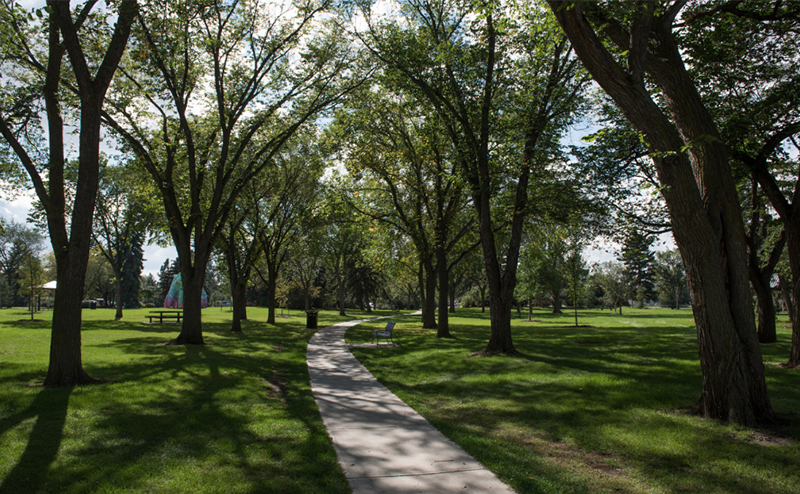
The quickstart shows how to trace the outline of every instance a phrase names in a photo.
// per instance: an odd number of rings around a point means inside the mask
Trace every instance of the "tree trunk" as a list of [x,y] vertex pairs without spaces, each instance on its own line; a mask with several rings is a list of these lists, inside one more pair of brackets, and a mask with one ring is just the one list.
[[784,221],[787,237],[787,249],[792,278],[791,288],[791,310],[790,314],[792,330],[792,340],[789,360],[785,365],[796,369],[800,368],[800,316],[800,274],[800,208],[794,207],[793,216],[789,221]]
[[190,267],[184,267],[184,262],[181,258],[181,279],[184,293],[183,302],[183,316],[181,332],[177,338],[170,343],[177,345],[204,345],[204,341],[202,329],[202,292],[205,279],[205,273],[207,262],[207,255],[204,263],[197,261],[195,265]]
[[[650,43],[643,41],[631,48],[629,63],[633,74],[624,71],[605,49],[578,5],[563,10],[560,2],[550,1],[551,8],[570,39],[577,55],[635,128],[645,136],[671,218],[676,241],[682,256],[689,284],[698,338],[703,388],[697,409],[703,416],[751,426],[773,418],[767,391],[763,363],[757,340],[748,284],[744,230],[738,196],[718,133],[683,65],[680,53],[671,36],[671,19],[652,18],[645,13],[634,24],[654,22]],[[652,100],[636,67],[646,63],[646,68],[662,91],[674,122],[669,120]],[[614,37],[617,43],[626,43],[625,35]],[[657,56],[650,54],[647,49],[657,50]]]
[[455,300],[455,287],[452,283],[449,290],[449,312],[453,314],[456,313]]
[[774,343],[777,341],[776,321],[776,313],[770,285],[770,280],[761,275],[757,267],[753,268],[751,263],[749,267],[751,284],[756,297],[757,326],[758,338],[759,342],[763,344]]
[[227,237],[223,235],[222,239],[225,249],[224,253],[228,264],[228,275],[231,286],[232,323],[231,328],[231,332],[242,332],[241,320],[247,320],[247,290],[252,269],[251,255],[255,246],[252,242],[246,249],[243,256],[238,252],[236,247],[236,231],[241,225],[235,221],[231,221],[230,233]]
[[339,316],[346,316],[346,289],[344,281],[343,268],[339,271],[338,280],[338,294]]
[[247,280],[238,277],[232,288],[232,308],[233,310],[231,332],[242,332],[242,326],[241,321],[247,319],[246,309],[247,299],[246,295],[247,287]]
[[553,314],[562,314],[562,300],[561,293],[558,289],[553,292]]
[[424,295],[422,313],[422,329],[437,329],[436,316],[436,277],[435,268],[430,264],[425,264],[424,287]]
[[779,287],[787,313],[790,323],[794,321],[793,313],[792,300],[791,289],[792,291],[791,283],[787,280],[785,276],[779,275],[778,279],[779,281]]
[[512,300],[511,293],[504,297],[490,297],[489,304],[490,307],[491,327],[490,339],[486,347],[481,353],[488,355],[503,353],[515,353],[515,351],[510,330],[511,320]]
[[[267,297],[268,313],[267,324],[276,324],[276,286],[277,284],[274,275],[270,272],[267,282]],[[340,309],[340,313],[342,312]]]
[[114,315],[114,319],[118,321],[122,318],[122,266],[114,266],[114,276],[116,280],[114,284],[114,304],[117,310]]
[[[99,111],[102,99],[96,101],[97,95],[89,95],[81,99],[81,125],[79,151],[79,175],[72,212],[69,242],[52,241],[56,253],[57,275],[57,286],[55,295],[49,369],[44,382],[45,386],[68,386],[96,381],[82,369],[81,336],[82,301],[89,255],[93,216],[99,177]],[[54,227],[64,233],[62,219],[57,220],[61,225],[48,218],[52,238]]]
[[[58,283],[55,296],[48,372],[44,382],[45,386],[69,386],[95,381],[82,369],[81,342],[81,308],[92,233],[93,216],[99,180],[100,113],[106,92],[116,70],[126,45],[137,7],[136,2],[123,1],[119,6],[117,22],[102,63],[94,77],[90,74],[78,37],[68,2],[48,2],[48,58],[43,91],[50,143],[47,193],[38,172],[22,149],[14,149],[18,156],[28,158],[26,165],[47,215],[48,227],[56,258]],[[69,235],[65,223],[64,157],[63,122],[58,96],[64,51],[69,53],[72,70],[76,77],[80,103],[78,176],[75,190]]]
[[[513,295],[516,282],[516,273],[519,255],[530,170],[530,161],[523,155],[523,171],[518,181],[515,196],[515,207],[512,217],[512,223],[504,257],[504,264],[500,262],[491,216],[491,189],[489,185],[488,154],[484,154],[479,161],[482,188],[473,197],[478,219],[480,237],[486,273],[489,296],[491,333],[490,339],[482,353],[486,355],[491,355],[500,353],[511,354],[517,353],[513,343],[511,331],[511,311],[514,299]],[[526,155],[528,150],[526,141]]]
[[83,290],[75,287],[83,287],[89,251],[87,242],[86,260],[82,262],[84,256],[74,253],[75,246],[70,246],[74,249],[62,255],[57,263],[57,278],[59,282],[55,291],[49,365],[44,385],[49,387],[70,386],[95,382],[82,368],[81,325]]
[[437,246],[437,265],[439,288],[438,294],[439,294],[438,320],[437,329],[437,338],[451,338],[452,336],[449,331],[449,306],[448,302],[449,288],[449,273],[447,267],[447,262],[446,253],[443,247]]
[[426,294],[424,268],[422,263],[420,262],[418,266],[417,279],[418,287],[420,295],[420,309],[422,313],[422,320],[425,321],[426,301]]

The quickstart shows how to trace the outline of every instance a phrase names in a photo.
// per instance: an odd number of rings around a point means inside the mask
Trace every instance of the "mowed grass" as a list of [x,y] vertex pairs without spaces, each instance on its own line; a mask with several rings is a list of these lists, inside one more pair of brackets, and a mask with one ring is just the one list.
[[[467,357],[485,346],[489,336],[488,312],[460,309],[451,320],[452,339],[436,340],[434,330],[422,330],[420,323],[399,322],[394,334],[400,348],[353,348],[353,352],[379,380],[520,493],[800,493],[800,372],[776,367],[789,358],[790,329],[780,328],[779,343],[763,346],[767,380],[778,422],[764,430],[749,430],[691,416],[686,412],[700,397],[701,381],[695,330],[690,310],[626,309],[621,317],[608,311],[581,311],[580,324],[593,326],[574,328],[570,312],[557,317],[544,310],[535,310],[532,322],[516,318],[512,321],[514,344],[524,356]],[[351,328],[346,335],[351,342],[369,341],[369,328],[378,324],[367,323]],[[788,324],[784,315],[779,324]]]
[[[108,383],[60,390],[41,387],[48,363],[51,311],[35,315],[42,322],[30,322],[24,310],[0,310],[0,493],[343,493],[350,491],[311,394],[305,356],[307,341],[316,330],[305,330],[305,313],[293,310],[290,318],[279,318],[276,325],[266,325],[266,309],[249,308],[243,334],[230,334],[231,309],[210,308],[203,311],[206,346],[163,346],[180,332],[176,324],[142,324],[147,309],[125,311],[124,319],[115,322],[113,309],[83,310],[83,364],[89,374]],[[332,312],[320,312],[320,328],[345,319]]]

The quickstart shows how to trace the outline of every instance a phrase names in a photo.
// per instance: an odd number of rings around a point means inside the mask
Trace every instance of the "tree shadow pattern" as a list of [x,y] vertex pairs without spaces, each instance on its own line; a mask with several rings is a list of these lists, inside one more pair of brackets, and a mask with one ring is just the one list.
[[[32,401],[30,390],[19,389],[19,382],[34,377],[34,373],[0,373],[0,386],[17,386],[15,404],[0,408],[0,448],[6,434],[27,435],[25,451],[2,454],[7,468],[0,467],[1,493],[54,492],[260,492],[350,492],[314,402],[304,358],[306,344],[313,331],[303,330],[295,320],[273,327],[249,321],[243,334],[231,335],[228,323],[203,324],[211,344],[203,346],[162,346],[176,328],[117,324],[121,337],[84,343],[98,354],[121,355],[125,358],[94,359],[86,366],[90,373],[108,380],[107,384],[70,389],[38,389]],[[87,332],[100,331],[101,323],[88,323]],[[23,411],[6,414],[16,407]]]
[[[400,332],[402,344],[398,349],[353,349],[353,353],[380,381],[519,492],[705,492],[734,493],[771,492],[800,492],[800,374],[768,365],[767,378],[781,422],[769,431],[743,430],[688,415],[687,410],[699,397],[701,382],[695,334],[690,313],[683,315],[684,321],[675,321],[661,311],[646,324],[646,313],[612,317],[609,311],[591,319],[595,328],[564,328],[559,317],[548,321],[545,313],[535,315],[542,323],[517,323],[514,330],[515,345],[524,355],[519,357],[466,358],[470,353],[486,342],[488,326],[463,319],[450,321],[454,340],[437,340],[429,330],[405,326]],[[766,362],[789,348],[771,346],[765,353]],[[356,326],[347,335],[353,342],[360,337]]]

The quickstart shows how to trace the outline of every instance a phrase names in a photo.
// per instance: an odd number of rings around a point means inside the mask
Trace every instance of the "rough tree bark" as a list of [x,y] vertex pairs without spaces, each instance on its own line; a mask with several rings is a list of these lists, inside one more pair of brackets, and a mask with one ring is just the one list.
[[423,283],[422,287],[423,291],[422,308],[422,325],[423,329],[437,329],[436,314],[436,268],[431,262],[424,263],[424,274],[422,279]]
[[441,242],[437,242],[436,249],[437,264],[438,284],[438,306],[437,338],[451,338],[452,336],[449,331],[449,305],[448,301],[449,285],[449,273],[447,259],[447,252]]
[[[48,59],[43,65],[28,52],[24,56],[31,65],[42,72],[45,78],[43,90],[49,143],[49,161],[46,165],[48,181],[43,180],[38,168],[12,130],[8,122],[0,115],[0,131],[30,176],[36,193],[45,211],[51,241],[55,254],[58,285],[55,292],[49,368],[44,382],[45,386],[67,386],[95,382],[82,368],[81,341],[81,304],[91,243],[93,212],[99,181],[100,114],[105,95],[127,44],[131,26],[138,8],[135,0],[124,0],[118,5],[116,25],[102,62],[93,75],[82,49],[78,33],[95,3],[89,3],[74,18],[68,1],[48,1],[49,14],[47,19]],[[74,192],[72,214],[68,225],[66,219],[64,129],[61,101],[58,94],[61,88],[61,71],[65,52],[68,56],[75,78],[75,87],[80,109],[79,132],[78,180]]]
[[756,299],[757,329],[759,342],[765,344],[777,342],[776,312],[772,294],[771,283],[775,269],[783,252],[786,241],[785,231],[782,231],[780,236],[773,246],[766,263],[762,267],[759,252],[763,235],[761,231],[762,223],[760,215],[761,205],[758,196],[757,182],[753,178],[751,186],[752,210],[747,238],[748,254],[748,274]]
[[793,310],[791,300],[791,285],[784,275],[779,275],[778,279],[779,283],[779,287],[784,304],[789,317],[790,322],[794,320],[793,314]]
[[115,319],[119,320],[123,318],[123,301],[122,278],[123,275],[121,266],[113,265],[113,271],[116,279],[115,286]]
[[[679,2],[662,15],[657,14],[652,3],[637,4],[639,12],[629,33],[608,18],[603,19],[605,33],[628,54],[628,68],[621,67],[608,52],[584,14],[583,6],[602,17],[595,5],[549,0],[549,4],[587,70],[614,101],[636,130],[645,136],[671,217],[675,239],[683,258],[691,293],[698,338],[703,387],[697,410],[704,416],[747,425],[772,420],[772,411],[765,382],[763,362],[757,340],[747,277],[745,236],[739,201],[727,160],[725,147],[719,138],[717,130],[683,64],[680,52],[671,34],[672,21],[683,5]],[[651,97],[643,81],[644,71],[649,73],[661,91],[672,120],[665,115]]]
[[792,340],[789,360],[784,366],[796,369],[800,369],[800,320],[797,316],[800,312],[800,255],[800,178],[796,179],[794,189],[791,193],[791,200],[787,199],[777,181],[767,168],[767,158],[782,141],[800,129],[800,124],[792,124],[782,131],[778,132],[769,138],[756,157],[738,155],[740,159],[752,169],[758,181],[773,207],[777,212],[783,224],[786,238],[786,247],[792,280],[791,285],[790,317],[792,326]]
[[233,223],[228,236],[223,236],[223,240],[228,267],[229,278],[231,286],[232,304],[232,319],[231,332],[242,332],[242,320],[247,320],[247,300],[246,295],[252,269],[252,256],[257,247],[252,243],[245,248],[244,252],[238,251],[236,243],[236,230],[242,225]]
[[[57,43],[59,30],[78,83],[80,103],[79,176],[74,199],[69,238],[67,239],[64,218],[63,187],[59,198],[53,197],[56,207],[46,207],[51,238],[56,258],[58,283],[55,293],[49,369],[44,383],[48,386],[67,386],[95,381],[82,369],[81,344],[81,304],[91,241],[93,215],[99,180],[100,113],[105,95],[125,48],[137,7],[135,2],[125,1],[120,5],[117,24],[105,58],[96,75],[92,77],[81,49],[77,31],[68,2],[48,1],[51,12],[51,43]],[[48,67],[49,90],[48,107],[58,104],[55,94],[58,86],[58,72],[50,74],[50,70],[59,70],[62,49],[53,47],[50,55],[56,57]],[[56,118],[58,128],[50,128],[51,132],[62,132],[60,115]],[[60,157],[63,161],[63,151],[59,151]]]
[[178,246],[180,268],[184,294],[182,327],[178,337],[169,343],[175,345],[204,345],[204,341],[202,329],[202,293],[210,252],[201,248],[195,250],[194,264],[190,261],[191,257],[188,253],[181,255],[181,247],[188,250],[189,245]]
[[562,314],[562,306],[561,291],[556,289],[553,293],[553,314]]
[[792,276],[791,305],[792,341],[789,360],[784,366],[796,369],[800,369],[800,321],[798,315],[800,312],[800,207],[795,207],[791,217],[785,224],[787,235],[787,244],[789,252],[789,262]]

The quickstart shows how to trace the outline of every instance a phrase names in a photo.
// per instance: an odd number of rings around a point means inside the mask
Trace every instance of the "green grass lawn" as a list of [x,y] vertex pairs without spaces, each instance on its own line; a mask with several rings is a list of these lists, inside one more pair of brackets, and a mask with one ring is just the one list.
[[[266,325],[266,309],[251,309],[242,334],[230,334],[231,309],[210,308],[203,311],[206,347],[162,345],[179,334],[176,324],[141,324],[148,309],[126,311],[123,321],[113,321],[113,309],[84,310],[83,361],[88,374],[109,383],[68,389],[46,389],[40,386],[47,368],[51,311],[36,314],[42,322],[31,322],[23,310],[0,310],[0,492],[14,494],[31,492],[100,493],[342,493],[350,491],[311,394],[305,358],[307,342],[315,330],[305,330],[305,313],[293,310],[291,318],[279,318],[276,326]],[[320,312],[320,328],[345,319],[332,312]],[[363,317],[362,313],[350,311],[352,317]]]
[[[544,310],[535,310],[532,323],[526,317],[512,321],[515,346],[525,356],[467,357],[485,346],[489,335],[488,313],[461,309],[450,322],[454,339],[436,340],[434,330],[422,330],[420,323],[399,322],[394,334],[400,348],[353,349],[354,353],[383,383],[520,493],[612,492],[633,493],[800,493],[800,372],[776,367],[789,358],[790,329],[780,328],[779,343],[763,346],[768,385],[779,422],[767,430],[748,430],[690,416],[686,410],[700,398],[701,381],[695,332],[690,310],[626,309],[621,317],[608,311],[581,311],[580,328],[571,327],[572,315],[555,316]],[[348,341],[369,341],[369,327],[376,325],[367,323],[348,330]],[[788,324],[783,316],[779,325]]]

